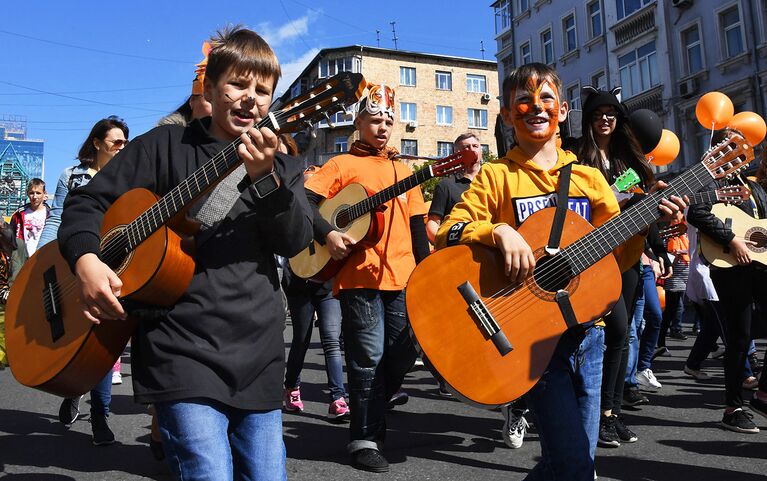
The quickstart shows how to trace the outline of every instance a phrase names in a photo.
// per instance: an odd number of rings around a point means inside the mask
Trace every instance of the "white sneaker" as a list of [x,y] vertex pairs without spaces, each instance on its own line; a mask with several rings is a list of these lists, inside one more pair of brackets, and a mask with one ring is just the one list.
[[518,449],[523,445],[524,437],[527,429],[529,425],[524,416],[527,410],[517,410],[513,409],[509,406],[501,407],[504,418],[504,424],[502,433],[504,442],[507,446],[513,449]]
[[642,390],[654,392],[659,390],[662,386],[655,377],[650,368],[641,371],[636,373],[635,379],[637,383]]
[[112,383],[113,385],[117,385],[122,384],[122,377],[120,372],[118,371],[114,371],[112,375]]

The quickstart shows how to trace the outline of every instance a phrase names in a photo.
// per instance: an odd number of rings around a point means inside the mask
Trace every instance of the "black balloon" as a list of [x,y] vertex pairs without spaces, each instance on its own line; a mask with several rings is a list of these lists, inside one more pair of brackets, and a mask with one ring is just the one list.
[[643,153],[647,154],[653,151],[658,144],[661,138],[663,128],[662,123],[658,116],[653,111],[646,109],[639,109],[629,114],[629,121],[633,131],[639,142],[642,148]]

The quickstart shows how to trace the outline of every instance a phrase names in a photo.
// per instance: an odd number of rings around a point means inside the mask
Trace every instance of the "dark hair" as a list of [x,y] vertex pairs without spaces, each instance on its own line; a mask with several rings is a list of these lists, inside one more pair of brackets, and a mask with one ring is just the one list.
[[32,178],[28,183],[26,191],[27,191],[27,193],[34,187],[42,187],[44,191],[45,189],[45,183],[42,179],[38,178]]
[[284,144],[286,148],[288,154],[292,156],[299,156],[299,150],[296,142],[290,134],[284,133],[279,135],[280,142]]
[[83,164],[89,166],[95,162],[96,158],[96,148],[93,142],[94,138],[103,141],[110,130],[114,128],[121,129],[126,139],[129,137],[129,130],[127,125],[124,120],[116,116],[110,116],[100,120],[94,125],[89,134],[78,151],[77,159]]
[[471,132],[467,132],[458,136],[453,142],[454,146],[458,144],[458,143],[462,141],[470,138],[474,138],[478,141],[480,140],[477,134]]
[[236,26],[228,26],[218,31],[210,40],[212,48],[208,56],[208,62],[205,75],[206,83],[209,80],[215,84],[230,67],[235,74],[253,73],[261,76],[274,78],[274,88],[281,75],[281,68],[274,52],[265,40],[255,32],[238,25]]
[[529,63],[521,66],[512,71],[510,75],[504,80],[502,88],[503,94],[503,101],[506,108],[511,107],[511,92],[517,89],[526,86],[530,78],[547,78],[553,82],[557,90],[557,95],[561,98],[562,81],[554,68],[542,63]]

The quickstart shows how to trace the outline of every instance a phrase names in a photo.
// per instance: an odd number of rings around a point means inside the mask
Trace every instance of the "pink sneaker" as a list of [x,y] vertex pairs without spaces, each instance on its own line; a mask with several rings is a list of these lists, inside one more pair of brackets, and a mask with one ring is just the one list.
[[350,410],[347,404],[345,399],[342,397],[335,400],[329,405],[328,414],[328,418],[332,420],[337,420],[346,417],[350,415]]
[[291,412],[303,412],[304,408],[300,393],[300,387],[297,387],[289,389],[287,387],[284,391],[284,407],[286,411]]

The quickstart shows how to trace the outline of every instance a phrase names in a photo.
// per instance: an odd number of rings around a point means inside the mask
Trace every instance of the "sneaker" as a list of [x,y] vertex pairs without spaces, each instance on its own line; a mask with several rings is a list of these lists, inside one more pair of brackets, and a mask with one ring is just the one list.
[[683,332],[679,331],[672,331],[669,333],[669,337],[673,339],[680,340],[687,340],[688,338]]
[[617,416],[613,415],[609,416],[602,415],[600,418],[599,434],[598,441],[598,446],[609,448],[616,448],[620,446],[620,439],[616,430],[616,422]]
[[328,412],[328,418],[332,420],[336,420],[350,416],[350,410],[344,396],[335,400],[329,405]]
[[752,420],[754,414],[742,410],[741,408],[737,408],[733,412],[729,413],[725,412],[721,424],[725,428],[729,430],[741,433],[758,433],[759,429]]
[[758,389],[759,382],[757,378],[753,376],[749,376],[743,381],[742,385],[743,389],[754,390]]
[[689,375],[693,377],[694,379],[699,380],[706,380],[710,378],[709,374],[706,373],[700,370],[697,370],[690,368],[686,365],[684,367],[684,373]]
[[638,441],[638,436],[625,425],[621,416],[614,415],[615,419],[615,430],[621,443],[632,443]]
[[767,418],[767,402],[761,400],[755,396],[750,400],[750,406],[752,411],[766,418]]
[[652,356],[652,360],[654,360],[659,357],[661,356],[665,356],[669,355],[669,350],[664,346],[658,346],[654,351],[653,355]]
[[117,385],[122,384],[122,376],[120,372],[116,371],[115,370],[112,374],[112,385]]
[[389,470],[389,465],[386,459],[378,450],[370,448],[364,448],[352,453],[352,466],[358,469],[371,472],[379,473],[388,472]]
[[284,395],[283,399],[284,403],[284,409],[288,412],[303,412],[304,408],[300,393],[300,387],[293,388],[286,388],[284,391]]
[[625,406],[631,406],[631,407],[649,403],[649,399],[639,391],[638,387],[631,387],[624,390],[623,400],[622,404]]
[[403,405],[407,403],[409,399],[409,395],[404,390],[400,389],[392,396],[387,405],[387,409],[390,410],[394,409],[397,405]]
[[634,376],[638,385],[641,389],[646,391],[655,392],[661,389],[662,385],[658,382],[653,373],[649,368],[639,372]]
[[453,396],[453,395],[447,388],[446,384],[443,382],[439,382],[439,386],[438,391],[439,396],[446,398],[449,398]]
[[717,349],[716,350],[711,352],[710,357],[713,359],[720,359],[724,356],[725,352],[725,348],[723,347],[717,347]]
[[524,416],[527,410],[523,410],[513,409],[509,406],[502,406],[502,412],[504,419],[502,435],[504,443],[510,448],[515,449],[520,448],[523,444],[525,434],[529,425]]
[[60,422],[66,427],[70,427],[80,415],[79,408],[79,403],[83,396],[79,396],[74,398],[67,398],[63,400],[60,406],[58,417]]
[[414,367],[424,367],[424,363],[422,359],[423,358],[417,357],[414,363]]
[[93,436],[92,441],[95,446],[109,445],[115,442],[115,437],[108,425],[106,416],[102,414],[91,414],[91,425]]

